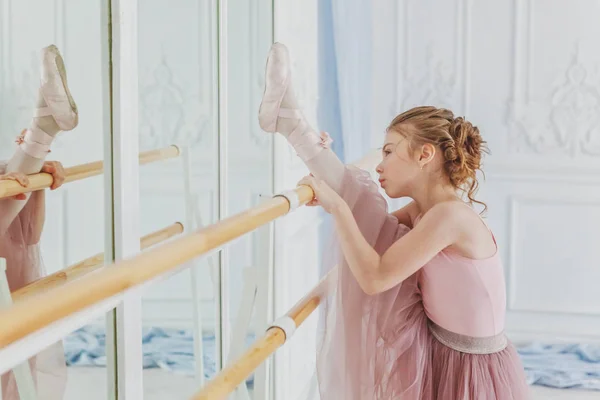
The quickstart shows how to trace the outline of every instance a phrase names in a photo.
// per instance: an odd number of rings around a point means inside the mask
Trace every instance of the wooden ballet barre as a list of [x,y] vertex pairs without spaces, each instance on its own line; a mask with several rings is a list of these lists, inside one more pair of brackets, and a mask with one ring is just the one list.
[[299,206],[304,205],[314,197],[312,189],[307,186],[300,186],[295,189],[281,194],[257,206],[164,244],[155,247],[131,258],[108,265],[93,274],[87,274],[74,281],[68,281],[59,287],[49,289],[34,296],[29,296],[0,311],[0,350],[51,324],[103,301],[108,300],[170,271],[194,258],[218,249],[225,244],[265,224],[273,221]]
[[[255,341],[246,352],[229,366],[220,371],[211,381],[192,397],[193,400],[216,400],[223,399],[235,390],[257,368],[292,336],[293,332],[316,310],[322,299],[329,291],[335,280],[337,268],[333,268],[320,282],[283,317],[275,321],[282,321],[281,326],[271,326],[262,337]],[[285,326],[293,324],[287,332]]]
[[[28,176],[30,185],[26,187],[21,186],[18,182],[12,181],[0,181],[0,199],[16,195],[22,193],[26,193],[48,188],[52,185],[53,181],[52,175],[45,173],[36,173]],[[103,160],[65,168],[65,183],[81,180],[90,177],[99,175],[103,173]],[[142,165],[158,161],[176,157],[180,155],[180,150],[175,144],[161,149],[152,150],[140,153],[139,158],[140,165]]]
[[[93,274],[87,274],[74,281],[68,281],[59,287],[49,289],[34,296],[29,296],[0,311],[0,349],[55,322],[142,284],[170,271],[196,257],[207,253],[251,231],[284,215],[290,211],[290,202],[284,196],[276,196],[262,204],[184,236],[139,254],[131,258],[108,265]],[[309,186],[301,186],[287,193],[298,206],[306,204],[315,195]]]
[[[39,279],[11,293],[13,301],[18,301],[30,295],[56,287],[63,285],[66,282],[96,270],[104,266],[104,253],[100,253],[95,255],[45,277]],[[174,236],[183,233],[184,229],[183,224],[178,222],[169,226],[144,236],[140,241],[140,246],[142,250],[148,248],[165,241]]]
[[[224,398],[234,391],[241,384],[270,356],[289,339],[293,333],[311,314],[319,305],[323,297],[328,294],[337,277],[337,267],[334,267],[320,282],[283,317],[277,320],[275,324],[269,328],[263,336],[254,342],[244,354],[217,374],[211,381],[192,397],[192,400],[216,400]],[[380,162],[381,154],[377,151],[372,151],[354,165],[359,168],[368,169]],[[286,323],[289,327],[287,334],[285,328]],[[278,325],[278,321],[284,321]]]

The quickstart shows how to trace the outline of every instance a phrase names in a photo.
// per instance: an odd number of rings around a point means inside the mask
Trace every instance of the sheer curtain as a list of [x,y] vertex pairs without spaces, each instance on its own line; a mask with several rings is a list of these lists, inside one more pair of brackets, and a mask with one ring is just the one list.
[[319,121],[320,129],[328,131],[336,144],[333,150],[346,162],[351,162],[361,158],[370,148],[370,122],[372,75],[372,47],[371,2],[364,0],[324,0],[319,2],[320,72],[320,86]]

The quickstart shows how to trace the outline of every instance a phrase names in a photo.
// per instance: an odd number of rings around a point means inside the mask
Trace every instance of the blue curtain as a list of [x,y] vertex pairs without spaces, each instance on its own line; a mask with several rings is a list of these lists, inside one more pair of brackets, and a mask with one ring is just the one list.
[[332,7],[331,0],[322,0],[318,2],[319,7],[318,14],[319,62],[319,100],[317,110],[318,125],[320,130],[328,132],[333,140],[332,149],[343,161],[344,157],[344,143],[342,135],[342,128],[338,89],[337,68],[337,62],[335,50],[333,24]]
[[333,150],[345,162],[351,162],[361,158],[370,148],[370,122],[372,61],[371,2],[367,0],[320,0],[319,5],[319,91],[318,120],[320,129],[328,132],[334,140]]
[[[332,149],[343,162],[352,162],[358,160],[369,150],[370,142],[371,54],[372,45],[371,24],[371,3],[367,0],[318,0],[319,64],[319,101],[317,110],[318,126],[321,131],[327,131],[333,139]],[[333,227],[330,216],[325,216],[320,232],[321,254]]]

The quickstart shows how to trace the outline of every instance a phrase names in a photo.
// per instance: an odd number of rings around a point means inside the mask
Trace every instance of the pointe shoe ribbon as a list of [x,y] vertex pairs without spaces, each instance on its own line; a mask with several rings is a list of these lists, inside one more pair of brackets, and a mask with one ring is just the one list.
[[327,149],[329,149],[332,143],[333,143],[333,139],[331,138],[327,132],[321,132],[320,136],[321,142],[320,144],[322,148]]
[[25,153],[34,158],[39,159],[44,159],[49,152],[50,154],[50,144],[52,143],[53,137],[49,135],[40,129],[35,127],[27,129],[24,129],[15,141],[18,145]]
[[[288,137],[288,140],[295,150],[298,156],[305,162],[310,160],[319,154],[324,149],[328,149],[333,141],[329,135],[325,132],[322,132],[319,137],[314,131],[307,129],[306,123],[304,118],[301,118],[299,123],[294,130]],[[299,112],[296,110],[286,110],[282,109],[283,114],[286,115],[293,112]]]

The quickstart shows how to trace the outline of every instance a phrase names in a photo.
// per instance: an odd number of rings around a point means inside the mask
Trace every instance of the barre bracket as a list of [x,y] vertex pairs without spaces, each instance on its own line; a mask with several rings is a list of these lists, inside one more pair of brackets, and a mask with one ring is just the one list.
[[271,329],[276,327],[280,329],[284,332],[286,342],[292,337],[296,330],[296,323],[290,316],[284,316],[277,319],[271,324],[267,330]]
[[285,197],[288,202],[290,206],[290,208],[289,212],[296,210],[300,205],[300,200],[298,194],[295,190],[288,190],[274,196],[275,197]]

